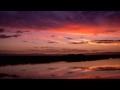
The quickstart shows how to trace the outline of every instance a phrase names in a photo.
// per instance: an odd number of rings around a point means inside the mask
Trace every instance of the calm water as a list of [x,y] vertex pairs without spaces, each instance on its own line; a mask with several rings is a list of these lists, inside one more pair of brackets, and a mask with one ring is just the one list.
[[2,66],[0,68],[0,78],[3,79],[120,79],[120,59],[109,59],[104,60],[91,61],[79,62],[69,62],[71,63],[65,62],[59,62],[44,64],[32,64],[18,65],[10,66],[12,65]]

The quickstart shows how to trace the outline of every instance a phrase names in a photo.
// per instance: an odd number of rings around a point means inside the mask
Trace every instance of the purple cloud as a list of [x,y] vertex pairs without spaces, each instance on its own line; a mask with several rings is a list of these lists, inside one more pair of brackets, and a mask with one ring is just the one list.
[[68,24],[78,24],[91,25],[95,25],[100,26],[98,25],[103,25],[107,22],[106,24],[113,26],[115,25],[119,26],[120,24],[120,11],[0,11],[0,26],[3,27],[7,26],[8,27],[29,28],[37,28],[39,30],[43,30],[52,28],[56,28],[67,25]]
[[22,35],[0,35],[1,40],[2,39],[14,37],[18,37]]

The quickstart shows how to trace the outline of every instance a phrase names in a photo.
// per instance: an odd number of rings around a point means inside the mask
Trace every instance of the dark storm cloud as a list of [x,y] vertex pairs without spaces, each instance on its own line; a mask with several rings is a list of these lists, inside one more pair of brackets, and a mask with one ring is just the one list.
[[22,35],[0,35],[1,40],[2,39],[14,37],[18,37]]
[[90,42],[97,43],[101,43],[105,44],[114,43],[120,43],[120,40],[94,40]]
[[[25,28],[36,28],[42,30],[64,26],[67,24],[77,24],[94,25],[102,25],[106,24],[113,25],[118,25],[119,27],[120,23],[120,11],[0,11],[0,26],[19,27],[18,28],[20,27]],[[106,22],[108,23],[105,23]]]
[[0,33],[4,32],[5,30],[4,29],[0,29]]

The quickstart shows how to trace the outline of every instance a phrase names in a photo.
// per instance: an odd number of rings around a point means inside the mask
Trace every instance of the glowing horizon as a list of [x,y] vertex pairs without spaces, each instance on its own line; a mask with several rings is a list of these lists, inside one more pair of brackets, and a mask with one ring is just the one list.
[[110,52],[120,52],[120,12],[118,11],[0,11],[0,54],[4,53],[11,54],[11,53],[18,54],[36,53],[37,54],[70,54],[89,53]]

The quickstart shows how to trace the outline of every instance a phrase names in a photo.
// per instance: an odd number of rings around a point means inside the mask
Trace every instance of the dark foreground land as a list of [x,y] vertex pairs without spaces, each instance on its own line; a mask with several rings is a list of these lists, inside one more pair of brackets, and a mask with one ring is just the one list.
[[70,55],[66,55],[58,56],[60,55],[56,56],[51,56],[47,55],[41,56],[0,56],[0,66],[9,65],[25,64],[29,64],[27,63],[31,64],[44,63],[48,63],[61,61],[72,62],[89,61],[98,60],[113,58],[120,58],[120,55],[91,55],[77,54],[68,54]]

